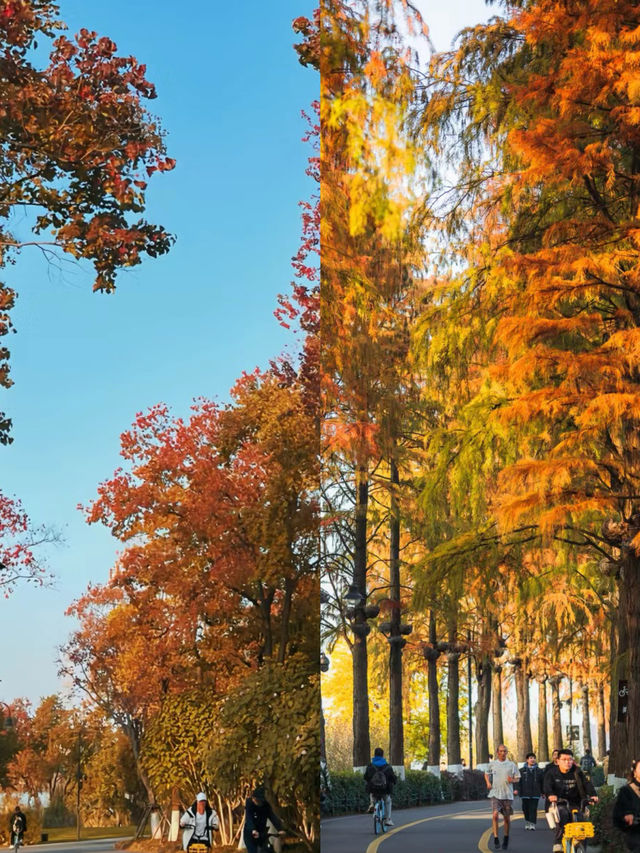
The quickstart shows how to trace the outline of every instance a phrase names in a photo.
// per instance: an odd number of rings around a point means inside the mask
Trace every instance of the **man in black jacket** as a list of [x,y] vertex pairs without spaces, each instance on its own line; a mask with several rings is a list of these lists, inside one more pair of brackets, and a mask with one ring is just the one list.
[[553,767],[544,775],[543,786],[543,791],[550,803],[562,801],[558,806],[559,820],[555,830],[553,853],[562,853],[562,846],[561,841],[564,831],[564,827],[571,819],[571,809],[580,809],[585,800],[597,801],[597,797],[591,781],[587,779],[581,769],[575,765],[572,751],[564,748],[558,752],[558,765]]
[[542,780],[544,771],[537,763],[536,757],[534,753],[529,753],[526,757],[526,762],[520,769],[520,778],[519,787],[525,821],[525,830],[535,830],[537,818],[538,802],[542,792]]
[[9,830],[11,842],[13,843],[14,834],[18,836],[19,843],[22,844],[24,834],[27,828],[27,823],[26,816],[21,810],[20,806],[16,806],[14,812],[10,815],[9,824]]
[[629,776],[629,783],[620,789],[613,809],[613,821],[616,826],[623,831],[627,850],[633,853],[640,853],[640,760],[633,760],[631,767],[631,772]]
[[389,765],[384,757],[383,749],[379,747],[374,750],[374,755],[371,762],[365,770],[364,779],[367,791],[371,797],[371,803],[368,811],[373,812],[373,797],[382,795],[385,799],[385,823],[389,826],[393,826],[391,819],[391,796],[392,790],[397,778],[393,768]]

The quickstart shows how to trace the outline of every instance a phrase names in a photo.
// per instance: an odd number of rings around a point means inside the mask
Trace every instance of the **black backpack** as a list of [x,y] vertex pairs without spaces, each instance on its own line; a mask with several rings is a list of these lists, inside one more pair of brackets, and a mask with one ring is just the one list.
[[377,767],[369,783],[370,787],[373,791],[384,792],[387,790],[388,784],[387,776],[383,768]]

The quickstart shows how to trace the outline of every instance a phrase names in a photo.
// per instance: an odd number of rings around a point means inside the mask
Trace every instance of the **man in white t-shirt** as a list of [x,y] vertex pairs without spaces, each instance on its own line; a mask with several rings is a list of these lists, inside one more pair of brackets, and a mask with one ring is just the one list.
[[507,758],[507,747],[503,744],[497,748],[497,758],[489,763],[489,769],[485,776],[489,796],[492,802],[492,822],[495,850],[500,847],[498,834],[499,830],[499,815],[503,814],[503,836],[502,849],[507,850],[509,839],[510,817],[513,812],[514,784],[521,778],[517,765]]

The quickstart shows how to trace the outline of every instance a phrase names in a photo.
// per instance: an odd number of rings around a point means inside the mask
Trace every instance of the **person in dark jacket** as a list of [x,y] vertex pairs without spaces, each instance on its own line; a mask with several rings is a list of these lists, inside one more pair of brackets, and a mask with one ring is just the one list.
[[20,806],[16,806],[14,812],[10,814],[9,823],[9,829],[10,839],[13,840],[14,833],[18,835],[19,841],[22,845],[23,842],[23,838],[27,828],[27,821],[26,816],[21,810]]
[[526,762],[520,769],[520,777],[519,788],[525,822],[525,830],[535,830],[537,818],[538,802],[542,792],[542,780],[544,772],[542,768],[538,765],[535,754],[531,752],[526,757]]
[[268,835],[268,829],[267,825],[268,820],[279,833],[283,835],[281,822],[266,799],[264,788],[258,787],[246,801],[245,806],[245,818],[243,832],[243,837],[248,853],[257,853],[259,843],[265,845]]
[[628,779],[628,784],[620,789],[613,810],[613,824],[623,831],[627,850],[633,853],[640,853],[640,760],[633,760]]
[[583,756],[580,761],[580,766],[582,770],[588,778],[590,778],[592,769],[596,766],[596,762],[589,748],[586,748]]
[[544,794],[544,779],[546,775],[551,769],[552,767],[557,766],[558,756],[558,749],[554,749],[552,752],[551,761],[545,765],[543,769],[543,773],[542,786],[544,801],[545,814],[548,812],[550,803]]
[[564,827],[571,819],[571,809],[580,809],[584,800],[598,801],[595,790],[590,780],[588,780],[580,768],[575,764],[572,751],[567,749],[561,749],[558,755],[558,764],[550,769],[545,775],[543,781],[543,791],[551,804],[560,800],[565,801],[558,805],[559,818],[555,831],[553,851],[557,853],[562,853],[562,847],[561,840],[564,833]]
[[373,812],[373,802],[375,796],[384,796],[385,800],[386,819],[385,820],[386,825],[390,826],[394,825],[391,819],[391,794],[397,778],[395,773],[384,757],[384,753],[382,748],[379,747],[374,750],[374,755],[371,762],[365,770],[364,779],[367,791],[370,795],[371,802],[368,811]]

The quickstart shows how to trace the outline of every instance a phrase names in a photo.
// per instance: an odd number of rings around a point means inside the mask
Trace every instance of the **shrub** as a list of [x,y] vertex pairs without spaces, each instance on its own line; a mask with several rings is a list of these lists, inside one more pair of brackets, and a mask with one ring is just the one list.
[[594,787],[598,788],[606,783],[604,772],[604,769],[600,764],[592,769],[591,776],[591,780],[594,786]]
[[[405,808],[434,803],[452,799],[452,789],[447,779],[440,780],[434,775],[424,771],[407,771],[405,780],[401,780],[394,786],[393,797],[394,808]],[[365,811],[369,804],[369,796],[366,792],[362,774],[348,771],[330,773],[330,788],[322,804],[323,813],[333,815]]]
[[603,853],[625,853],[626,849],[621,833],[613,824],[612,817],[613,807],[616,797],[612,786],[604,785],[598,789],[599,802],[590,807],[591,820],[594,825],[595,831],[594,844],[601,844]]
[[451,795],[448,799],[465,801],[485,799],[487,795],[487,788],[483,772],[480,770],[464,769],[462,778],[446,771],[442,772],[443,781],[451,790]]

